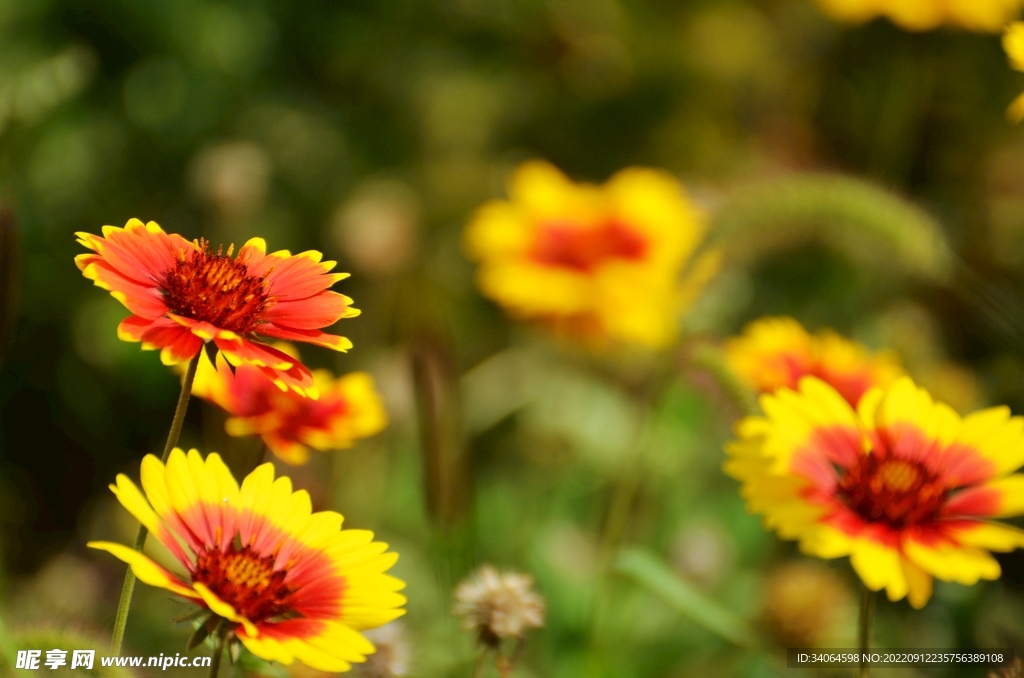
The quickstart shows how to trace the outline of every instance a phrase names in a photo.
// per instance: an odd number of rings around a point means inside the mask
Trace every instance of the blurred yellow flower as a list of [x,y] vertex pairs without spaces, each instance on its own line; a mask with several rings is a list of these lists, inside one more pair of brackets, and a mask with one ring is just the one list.
[[110,542],[89,542],[90,547],[106,551],[129,564],[136,577],[149,585],[164,588],[213,614],[209,629],[224,619],[229,632],[256,656],[290,665],[297,660],[322,671],[342,673],[374,652],[374,645],[359,632],[378,627],[404,614],[403,582],[387,574],[399,556],[365,530],[342,530],[342,515],[329,511],[312,513],[309,494],[303,490],[293,492],[289,477],[275,477],[272,463],[260,465],[239,484],[216,452],[203,459],[196,449],[185,453],[176,447],[165,464],[151,454],[142,459],[141,490],[123,473],[111,488],[120,503],[172,552],[187,574],[181,578],[130,547]]
[[[217,405],[231,415],[224,428],[233,436],[259,435],[270,450],[280,459],[291,464],[305,464],[309,458],[309,450],[328,451],[351,447],[356,440],[374,435],[384,429],[387,423],[387,416],[371,375],[364,372],[355,372],[336,378],[326,370],[316,370],[312,373],[314,384],[320,395],[319,400],[312,400],[290,390],[283,391],[259,368],[244,363],[233,369],[219,353],[214,367],[204,353],[198,365],[192,393]],[[275,347],[298,361],[296,349],[286,344],[280,344]]]
[[[1005,28],[1002,43],[1010,64],[1013,69],[1024,72],[1024,21],[1015,21]],[[1012,121],[1019,122],[1024,118],[1024,94],[1020,94],[1008,107],[1007,114]]]
[[886,389],[874,388],[864,395],[856,410],[833,388],[815,377],[805,377],[797,391],[782,389],[761,399],[764,417],[748,417],[737,424],[737,440],[727,445],[726,472],[743,483],[741,491],[751,512],[764,515],[765,524],[784,539],[797,540],[803,553],[822,558],[850,557],[851,565],[870,590],[886,590],[890,601],[907,597],[914,608],[922,608],[931,597],[933,577],[968,585],[1000,577],[1001,567],[988,551],[1011,551],[1024,545],[1024,531],[989,519],[1024,514],[1024,474],[1012,473],[1024,464],[1024,418],[1011,416],[1007,406],[982,410],[963,418],[903,376]]
[[788,317],[767,317],[748,324],[741,336],[730,339],[725,345],[726,358],[731,368],[758,392],[771,393],[780,388],[795,389],[804,376],[815,376],[832,386],[850,404],[855,406],[865,392],[873,386],[887,386],[903,372],[896,357],[890,352],[871,353],[862,345],[847,339],[828,329],[820,330],[812,336],[798,321]]
[[484,293],[517,316],[542,321],[559,332],[594,343],[624,343],[659,349],[669,344],[678,332],[679,314],[690,305],[719,266],[715,253],[693,257],[707,230],[702,215],[687,198],[680,183],[666,173],[644,168],[624,168],[601,187],[574,183],[553,166],[540,160],[521,164],[508,183],[509,201],[492,201],[479,208],[466,231],[467,252],[481,263],[477,278]]
[[995,33],[999,31],[1016,16],[1021,6],[1021,0],[817,0],[824,11],[837,20],[852,23],[861,23],[877,17],[885,17],[907,31],[928,31],[944,25],[958,27],[973,31]]

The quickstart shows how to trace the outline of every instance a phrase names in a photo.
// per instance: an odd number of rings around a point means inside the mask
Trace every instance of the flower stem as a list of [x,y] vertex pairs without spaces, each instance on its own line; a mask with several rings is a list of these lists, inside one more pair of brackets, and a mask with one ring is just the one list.
[[[171,451],[177,444],[183,424],[198,364],[202,351],[200,351],[189,363],[182,385],[171,426],[162,456],[162,461],[166,462]],[[136,578],[130,566],[126,573],[116,613],[111,645],[111,651],[112,655],[118,655],[121,649]],[[133,547],[135,551],[142,552],[149,532],[144,525],[140,525]]]
[[214,649],[211,658],[211,664],[208,678],[217,678],[224,649],[225,641],[227,635],[224,620],[221,620],[215,632],[214,641]]
[[860,662],[858,678],[870,678],[870,668],[863,658],[870,648],[870,640],[875,608],[876,593],[862,584],[859,613],[858,628],[858,639]]
[[487,659],[490,653],[488,649],[484,648],[479,657],[474,669],[473,678],[483,678],[486,673]]

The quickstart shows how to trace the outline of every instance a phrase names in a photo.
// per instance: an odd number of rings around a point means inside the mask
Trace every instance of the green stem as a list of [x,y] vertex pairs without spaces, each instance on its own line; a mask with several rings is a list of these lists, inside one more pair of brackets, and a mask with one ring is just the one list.
[[875,608],[876,593],[862,584],[858,624],[858,641],[860,661],[858,678],[870,678],[870,667],[863,658],[870,648],[870,640]]
[[221,621],[215,634],[214,642],[215,646],[211,658],[211,665],[208,678],[217,678],[225,643],[226,634],[223,627],[223,623]]
[[[166,462],[171,451],[177,444],[183,424],[198,364],[203,351],[199,351],[189,364],[182,385],[171,426],[162,456],[162,461]],[[119,655],[121,649],[136,578],[131,568],[128,567],[125,577],[116,613],[111,645],[111,654]],[[148,535],[148,530],[144,525],[140,525],[133,547],[135,551],[142,552]]]
[[487,660],[490,654],[490,649],[485,647],[479,657],[473,672],[473,678],[482,678],[486,675]]

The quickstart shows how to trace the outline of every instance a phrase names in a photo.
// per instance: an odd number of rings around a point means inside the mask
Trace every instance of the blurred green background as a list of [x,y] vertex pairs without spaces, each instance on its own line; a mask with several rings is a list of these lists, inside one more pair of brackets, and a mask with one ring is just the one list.
[[[118,472],[136,473],[141,455],[161,449],[179,386],[156,356],[115,338],[124,309],[76,270],[74,234],[139,217],[191,238],[238,244],[259,234],[275,249],[319,249],[354,276],[338,286],[364,314],[337,327],[356,344],[348,355],[306,348],[307,365],[374,372],[392,418],[386,433],[288,472],[322,507],[343,511],[348,525],[372,529],[402,554],[395,573],[408,581],[409,676],[469,676],[473,645],[448,616],[452,584],[480,562],[531,572],[549,604],[548,628],[532,634],[518,676],[786,676],[779,647],[826,631],[838,646],[851,644],[856,587],[845,563],[808,565],[745,513],[734,482],[721,473],[721,446],[740,411],[694,354],[695,346],[730,335],[761,314],[791,314],[813,329],[826,324],[876,347],[895,346],[917,380],[961,409],[1003,402],[1024,410],[1024,130],[1005,121],[1004,108],[1024,86],[1024,76],[1009,70],[997,36],[946,30],[911,35],[882,20],[857,27],[837,25],[807,0],[672,2],[665,0],[401,0],[202,2],[198,0],[0,0],[0,266],[3,306],[0,384],[0,612],[17,647],[70,630],[104,648],[124,568],[83,548],[88,537],[130,541],[135,527],[105,488]],[[689,338],[677,354],[595,363],[511,321],[477,293],[459,238],[473,207],[497,195],[518,161],[547,158],[576,179],[600,182],[625,165],[650,165],[676,173],[708,212],[729,264],[686,320]],[[888,646],[944,647],[1007,646],[1024,638],[1024,556],[1009,554],[1001,581],[968,588],[944,584],[923,613],[881,602],[878,639]],[[825,171],[863,178],[925,209],[952,253],[905,232],[901,200],[883,195],[875,215],[840,220],[834,194],[809,186],[781,192],[791,174]],[[636,486],[620,536],[678,584],[707,602],[690,609],[635,577],[607,574],[602,537],[623,474]],[[167,623],[178,608],[160,591],[139,587],[127,638],[129,652],[181,652],[190,630]],[[181,443],[207,451],[245,448],[222,433],[222,415],[193,400]],[[767,639],[755,650],[708,628],[707,609]],[[668,373],[670,386],[653,402],[630,388],[631,376]],[[425,382],[445,393],[439,422],[416,403]],[[816,590],[834,614],[806,608],[798,591]],[[638,421],[653,422],[641,455],[634,439]],[[981,675],[938,670],[877,675]],[[794,213],[801,227],[775,238]]]

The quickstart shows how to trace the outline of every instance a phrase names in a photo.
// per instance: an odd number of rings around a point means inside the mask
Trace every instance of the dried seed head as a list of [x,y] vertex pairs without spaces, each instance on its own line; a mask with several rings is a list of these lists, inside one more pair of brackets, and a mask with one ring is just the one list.
[[766,629],[783,645],[789,647],[822,647],[834,638],[845,613],[852,608],[852,598],[844,580],[831,569],[826,566],[811,562],[798,561],[786,564],[778,568],[769,576],[762,620]]
[[369,678],[400,678],[408,675],[409,661],[409,646],[406,636],[404,626],[399,622],[391,622],[381,627],[363,632],[363,635],[375,645],[377,651],[368,657],[366,663],[357,666],[357,675]]
[[527,629],[543,627],[544,622],[545,604],[543,598],[532,590],[533,578],[521,573],[500,573],[492,566],[486,565],[459,585],[455,593],[454,615],[463,617],[463,630],[478,632],[482,645],[495,646],[504,638],[522,638]]

